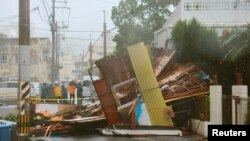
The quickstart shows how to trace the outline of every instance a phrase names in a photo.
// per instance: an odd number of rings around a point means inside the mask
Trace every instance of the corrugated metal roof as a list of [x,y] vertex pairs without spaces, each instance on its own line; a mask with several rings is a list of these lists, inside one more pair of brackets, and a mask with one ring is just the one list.
[[145,43],[139,43],[128,47],[128,51],[130,59],[138,81],[140,87],[142,92],[142,96],[145,102],[150,118],[152,125],[165,126],[172,126],[173,124],[171,117],[168,117],[163,111],[167,108],[164,102],[164,100],[157,82],[155,74],[152,66],[152,62],[149,53],[148,48],[143,44]]

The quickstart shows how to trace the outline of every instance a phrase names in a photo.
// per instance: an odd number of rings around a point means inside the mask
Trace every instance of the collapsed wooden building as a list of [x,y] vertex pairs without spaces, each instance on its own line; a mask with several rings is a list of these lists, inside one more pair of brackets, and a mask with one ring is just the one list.
[[[174,117],[175,109],[172,112],[172,108],[170,105],[180,102],[184,99],[188,99],[200,96],[206,97],[211,80],[204,72],[192,64],[176,64],[175,51],[162,48],[140,48],[140,46],[144,46],[144,44],[138,44],[127,48],[131,48],[126,52],[105,57],[95,62],[96,67],[89,70],[90,75],[95,75],[97,72],[101,79],[93,81],[97,94],[109,125],[128,125],[132,128],[138,125],[147,125],[168,126],[179,125],[176,120],[172,122],[172,117]],[[140,124],[136,118],[137,111],[136,106],[139,102],[134,99],[138,99],[139,96],[146,105],[141,109],[148,111],[148,118],[144,114]],[[155,98],[156,89],[159,89],[164,101],[165,108],[161,109],[163,105],[157,104],[162,102],[161,98]],[[166,114],[165,122],[157,118],[162,116],[160,112]],[[198,115],[206,116],[207,112],[203,108],[202,112],[200,111]],[[152,67],[154,78],[148,79],[147,78],[152,76],[150,73],[150,67]],[[145,55],[151,59],[147,62],[145,62]],[[153,83],[144,81],[154,81],[155,77],[157,85]],[[147,94],[150,90],[155,92]],[[167,113],[163,111],[167,109]],[[141,52],[145,51],[144,54]],[[179,115],[175,115],[175,117]],[[136,48],[138,49],[131,49]]]

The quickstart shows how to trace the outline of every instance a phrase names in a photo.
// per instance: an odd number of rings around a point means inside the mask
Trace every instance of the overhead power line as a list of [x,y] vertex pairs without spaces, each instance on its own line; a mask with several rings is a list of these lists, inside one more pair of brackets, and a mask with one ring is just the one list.
[[[0,18],[0,22],[3,22],[17,18],[18,18],[19,15],[13,15],[11,16]],[[30,8],[30,12],[35,12],[33,11],[39,10],[39,7],[37,6],[35,7],[31,9]]]
[[[103,33],[101,33],[97,40],[95,40],[95,41],[92,45],[92,49],[94,47],[97,42],[101,39]],[[83,57],[83,60],[85,58],[90,50],[90,48],[89,48]]]
[[65,40],[69,40],[67,39],[72,40],[76,40],[89,41],[91,39],[84,38],[70,37],[65,37],[61,39]]
[[63,30],[60,32],[89,32],[90,33],[92,32],[99,33],[104,31],[100,31],[90,30]]
[[46,5],[47,1],[44,2],[44,0],[41,0],[46,13],[46,16],[47,14],[49,24],[51,24],[50,15],[51,15],[51,11],[49,6],[48,5],[47,3]]

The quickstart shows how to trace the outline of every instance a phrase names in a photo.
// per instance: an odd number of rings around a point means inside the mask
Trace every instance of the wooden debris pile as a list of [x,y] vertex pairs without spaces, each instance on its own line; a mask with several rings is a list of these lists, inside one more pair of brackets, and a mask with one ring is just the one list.
[[[211,83],[211,81],[208,75],[207,75],[193,64],[190,63],[186,64],[177,64],[175,58],[175,51],[161,48],[151,48],[153,63],[153,67],[154,65],[156,75],[159,85],[162,89],[162,91],[165,100],[177,98],[180,98],[204,93],[208,91],[208,88]],[[203,75],[208,78],[203,78],[202,74]]]
[[[30,129],[31,134],[38,135],[43,135],[46,137],[50,136],[52,134],[57,133],[68,133],[72,131],[74,126],[77,124],[82,125],[89,123],[106,122],[106,119],[104,115],[99,101],[96,102],[82,106],[73,105],[61,104],[53,104],[58,106],[58,111],[55,113],[51,113],[49,108],[47,109],[42,109],[32,108],[31,111],[31,122],[32,126]],[[33,107],[40,107],[36,104],[32,103]],[[52,104],[47,104],[50,105]],[[47,106],[42,106],[45,107]]]

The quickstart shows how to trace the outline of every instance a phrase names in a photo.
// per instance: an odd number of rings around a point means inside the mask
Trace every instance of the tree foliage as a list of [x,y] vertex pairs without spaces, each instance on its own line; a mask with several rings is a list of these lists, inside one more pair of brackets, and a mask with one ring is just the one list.
[[215,74],[219,75],[219,83],[223,86],[223,90],[225,94],[231,94],[231,86],[236,83],[236,73],[240,73],[243,78],[243,84],[250,85],[250,66],[248,65],[250,62],[250,24],[246,27],[242,28],[234,29],[232,31],[226,30],[223,32],[223,36],[219,38],[214,30],[209,30],[200,24],[197,20],[194,19],[190,21],[178,21],[173,29],[172,33],[172,37],[177,51],[177,61],[180,63],[186,63],[191,62],[195,64],[207,73],[211,75]]
[[178,21],[174,27],[172,31],[172,36],[177,52],[177,60],[179,63],[183,63],[192,62],[199,66],[204,68],[205,70],[207,66],[213,64],[214,67],[218,67],[215,65],[218,65],[220,61],[221,51],[219,47],[219,39],[216,32],[214,30],[210,30],[200,24],[196,19],[192,19],[191,21]]
[[[236,70],[242,74],[243,78],[243,83],[246,85],[250,85],[250,65],[249,67],[250,61],[250,24],[245,27],[240,27],[229,32],[228,33],[222,44],[222,49],[224,50],[223,65],[229,66],[232,71]],[[249,113],[248,117],[250,115]]]
[[170,13],[169,9],[168,11],[168,6],[174,2],[175,2],[180,0],[120,0],[119,5],[112,8],[112,17],[111,17],[115,25],[118,29],[118,34],[116,34],[113,40],[117,43],[117,50],[119,51],[125,48],[130,45],[134,44],[141,41],[145,42],[145,44],[150,44],[153,39],[154,31],[160,29],[166,20]]
[[225,51],[224,61],[229,63],[233,63],[238,61],[243,58],[249,55],[250,55],[250,25],[249,25],[245,28],[238,28],[234,30],[232,30],[224,41],[222,45],[222,47]]
[[120,25],[119,33],[121,34],[117,34],[114,38],[113,40],[116,41],[117,45],[118,52],[130,45],[143,41],[147,41],[151,39],[150,33],[149,33],[150,31],[143,28],[142,26],[138,25],[122,25],[121,27]]

